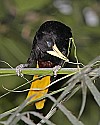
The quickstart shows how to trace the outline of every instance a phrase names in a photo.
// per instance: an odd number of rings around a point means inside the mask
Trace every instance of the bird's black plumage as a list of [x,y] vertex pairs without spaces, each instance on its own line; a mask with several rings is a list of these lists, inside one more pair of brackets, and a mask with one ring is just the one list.
[[[69,27],[62,23],[57,21],[47,21],[41,25],[38,31],[37,31],[33,41],[32,48],[30,55],[27,61],[27,64],[22,64],[18,66],[17,67],[17,74],[20,75],[20,69],[25,67],[29,67],[34,63],[36,68],[37,62],[39,66],[41,68],[49,68],[58,66],[62,67],[64,63],[64,62],[68,62],[69,55],[71,48],[71,41],[72,35],[70,27]],[[37,80],[32,82],[30,89],[30,90],[27,97],[28,98],[33,95],[35,94],[38,95],[30,100],[31,101],[35,100],[41,97],[46,93],[48,92],[48,88],[46,88],[50,83],[52,81],[60,77],[59,76],[58,74],[56,77],[51,76],[47,75],[49,76],[45,76],[41,79],[39,79]],[[37,109],[42,109],[44,106],[45,99],[35,103]],[[58,83],[59,85],[56,84],[56,86],[53,85],[53,89],[60,89],[57,87],[59,87],[62,85]],[[44,90],[40,91],[31,90],[35,88],[43,89]],[[39,75],[34,75],[33,79],[36,79],[38,76]],[[55,71],[57,71],[56,69],[54,72],[54,76],[56,74]],[[52,91],[52,87],[50,87],[51,89]],[[60,76],[61,78],[61,75]]]
[[47,51],[52,51],[52,47],[53,47],[55,43],[58,49],[59,49],[61,53],[67,57],[68,50],[70,38],[72,37],[72,35],[70,27],[69,27],[62,23],[57,21],[47,21],[41,25],[38,31],[37,31],[33,41],[32,48],[30,55],[27,62],[29,67],[34,61],[36,64],[37,60],[39,64],[39,67],[50,68],[48,67],[53,67],[57,65],[62,65],[63,60],[59,58],[54,56],[47,53]]

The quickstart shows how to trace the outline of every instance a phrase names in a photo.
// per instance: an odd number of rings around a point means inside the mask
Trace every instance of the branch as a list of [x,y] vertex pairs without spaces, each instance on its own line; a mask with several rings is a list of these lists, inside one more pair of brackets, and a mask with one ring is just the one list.
[[[23,69],[22,70],[22,74],[34,75],[38,75],[36,74],[41,75],[52,75],[53,73],[53,69],[51,68],[25,68]],[[77,68],[64,68],[60,69],[57,73],[58,74],[69,74],[78,72],[80,70]],[[16,68],[10,69],[12,68],[0,68],[0,74],[16,74]]]

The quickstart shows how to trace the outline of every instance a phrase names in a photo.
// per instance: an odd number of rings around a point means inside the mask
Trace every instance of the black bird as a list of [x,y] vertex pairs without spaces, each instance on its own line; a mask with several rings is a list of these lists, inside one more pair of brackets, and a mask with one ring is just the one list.
[[[20,69],[25,67],[29,67],[34,63],[36,68],[50,68],[54,67],[54,75],[56,75],[56,71],[61,67],[64,66],[64,63],[69,61],[69,56],[71,48],[71,41],[72,35],[70,27],[69,27],[62,23],[57,21],[45,21],[40,27],[38,31],[37,31],[33,41],[32,48],[30,55],[30,56],[27,61],[27,64],[22,64],[18,66],[17,67],[17,74],[20,75]],[[28,98],[34,94],[37,94],[30,100],[32,101],[41,97],[47,93],[48,91],[48,89],[45,89],[43,90],[46,86],[50,84],[51,81],[50,76],[46,76],[41,79],[35,80],[37,81],[32,82],[30,90],[27,97]],[[44,106],[45,99],[42,100],[35,103],[37,109],[42,109]],[[36,91],[37,90],[32,90],[33,88],[37,88],[43,89]],[[34,76],[33,79],[38,78],[38,76]]]

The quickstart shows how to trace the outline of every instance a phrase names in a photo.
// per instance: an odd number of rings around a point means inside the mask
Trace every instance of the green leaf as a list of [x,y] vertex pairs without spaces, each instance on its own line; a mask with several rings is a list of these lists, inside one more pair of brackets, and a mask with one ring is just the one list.
[[84,110],[86,102],[87,89],[87,85],[86,87],[84,76],[82,80],[82,81],[81,85],[82,83],[82,103],[81,108],[79,113],[78,120],[80,118]]
[[58,108],[63,112],[66,117],[67,115],[67,117],[72,124],[75,125],[85,125],[75,117],[71,112],[60,103],[58,103],[54,97],[50,96],[48,97],[55,103],[56,103]]
[[91,79],[86,75],[85,74],[85,78],[86,84],[94,97],[95,100],[99,106],[100,108],[100,93],[96,87],[95,86]]

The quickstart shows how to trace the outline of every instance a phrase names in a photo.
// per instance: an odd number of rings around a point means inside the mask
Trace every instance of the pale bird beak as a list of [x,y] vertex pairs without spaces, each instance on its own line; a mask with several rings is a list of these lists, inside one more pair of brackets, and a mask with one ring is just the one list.
[[46,52],[51,55],[52,55],[61,59],[67,62],[69,62],[68,58],[63,55],[59,50],[56,45],[55,43],[54,46],[51,48],[54,50],[48,51]]

